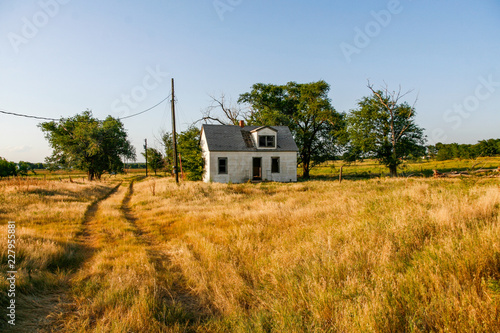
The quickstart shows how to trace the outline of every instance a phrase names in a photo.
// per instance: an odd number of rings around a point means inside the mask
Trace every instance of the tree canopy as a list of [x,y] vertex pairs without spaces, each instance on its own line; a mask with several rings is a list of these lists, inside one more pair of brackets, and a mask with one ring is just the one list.
[[428,151],[429,157],[439,160],[445,160],[457,158],[460,159],[474,159],[478,157],[488,157],[500,155],[500,139],[480,140],[477,144],[464,144],[452,143],[448,144],[438,143],[428,146]]
[[147,155],[145,151],[142,154],[147,160],[148,165],[154,173],[156,175],[158,170],[162,169],[165,165],[165,161],[161,153],[161,152],[154,148],[147,148]]
[[13,162],[8,161],[4,158],[0,157],[0,178],[12,176],[16,176],[17,175],[17,171],[16,164]]
[[69,118],[62,118],[58,121],[52,121],[39,124],[53,150],[52,155],[45,160],[49,163],[86,171],[89,180],[100,179],[104,172],[114,173],[123,171],[123,165],[122,158],[135,159],[135,150],[127,138],[127,134],[121,121],[110,116],[103,120],[96,119],[90,110],[88,110]]
[[399,92],[391,93],[386,89],[376,91],[369,85],[372,95],[361,99],[358,104],[358,108],[351,111],[347,118],[347,129],[350,141],[348,153],[344,156],[348,159],[360,159],[366,157],[372,157],[377,159],[383,164],[388,167],[392,176],[397,176],[397,168],[404,158],[423,156],[425,152],[425,137],[422,129],[415,122],[415,108],[407,103],[399,101],[405,94]]
[[282,125],[289,127],[299,148],[299,161],[302,166],[304,178],[309,178],[310,169],[317,164],[333,158],[338,151],[338,145],[344,125],[344,115],[335,111],[328,96],[330,85],[324,81],[302,84],[290,82],[285,85],[264,84],[260,83],[253,85],[251,92],[241,94],[238,103],[248,103],[251,107],[250,115],[246,120],[248,124],[276,126]]
[[[177,135],[177,151],[180,157],[179,161],[182,166],[182,170],[187,176],[187,180],[201,180],[203,175],[204,160],[203,161],[200,143],[200,131],[196,126],[192,125],[189,128]],[[163,144],[165,148],[166,157],[165,159],[170,170],[173,162],[173,142],[171,133],[167,132],[162,135]]]

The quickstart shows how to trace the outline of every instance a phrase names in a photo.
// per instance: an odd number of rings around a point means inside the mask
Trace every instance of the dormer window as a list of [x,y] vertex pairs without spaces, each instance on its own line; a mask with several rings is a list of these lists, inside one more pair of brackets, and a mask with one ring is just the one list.
[[267,126],[263,126],[254,129],[250,131],[253,142],[256,148],[261,149],[277,149],[278,146],[277,141],[277,130],[271,127]]
[[263,135],[259,135],[259,147],[270,148],[275,148],[276,144],[275,143],[275,136]]

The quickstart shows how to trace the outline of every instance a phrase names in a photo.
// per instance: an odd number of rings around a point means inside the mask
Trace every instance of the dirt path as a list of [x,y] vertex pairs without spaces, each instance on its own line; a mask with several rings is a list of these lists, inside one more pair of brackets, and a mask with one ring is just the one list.
[[119,182],[116,186],[111,189],[106,195],[98,200],[94,201],[87,209],[84,216],[81,230],[76,236],[77,243],[81,244],[81,247],[89,251],[88,255],[90,256],[94,249],[91,245],[94,244],[95,238],[95,232],[92,231],[96,229],[95,216],[101,203],[116,193],[120,186],[121,186],[122,182]]
[[[149,231],[140,220],[136,218],[130,203],[134,192],[134,181],[132,181],[122,202],[122,207],[123,215],[134,230],[137,236],[146,248],[147,255],[155,267],[157,284],[158,289],[157,294],[166,309],[184,310],[186,316],[182,318],[183,324],[201,323],[208,315],[198,298],[192,295],[185,286],[186,285],[182,273],[174,267],[164,245]],[[163,321],[169,322],[164,316]]]
[[[20,305],[18,311],[23,314],[16,323],[16,326],[8,329],[12,332],[48,332],[57,331],[56,327],[53,327],[54,323],[62,316],[68,307],[72,305],[72,300],[68,295],[67,291],[70,286],[69,281],[74,273],[67,276],[62,282],[62,286],[58,289],[38,295],[20,296],[19,301]],[[95,233],[91,230],[96,227],[93,223],[94,217],[101,203],[116,193],[122,182],[121,182],[109,190],[103,197],[97,199],[88,206],[82,219],[81,226],[81,230],[76,234],[74,239],[71,243],[72,250],[76,253],[74,266],[76,270],[92,257],[96,249],[92,246]]]
[[74,322],[81,310],[79,304],[70,293],[73,285],[73,280],[80,272],[84,272],[100,255],[104,226],[98,217],[107,212],[107,208],[112,202],[119,203],[116,211],[124,221],[126,228],[138,242],[140,247],[144,249],[148,260],[154,268],[155,291],[152,295],[160,304],[156,319],[167,327],[179,325],[187,329],[203,322],[209,315],[202,305],[198,298],[192,295],[187,288],[182,274],[172,263],[165,242],[158,239],[137,216],[131,204],[131,200],[134,194],[134,183],[142,178],[137,178],[129,181],[128,188],[124,188],[122,183],[117,184],[103,197],[89,205],[82,219],[80,231],[76,235],[73,241],[77,255],[73,273],[66,276],[60,289],[44,295],[37,295],[32,297],[26,303],[24,311],[29,314],[29,319],[20,321],[13,332],[58,332],[66,330],[65,325],[69,318]]

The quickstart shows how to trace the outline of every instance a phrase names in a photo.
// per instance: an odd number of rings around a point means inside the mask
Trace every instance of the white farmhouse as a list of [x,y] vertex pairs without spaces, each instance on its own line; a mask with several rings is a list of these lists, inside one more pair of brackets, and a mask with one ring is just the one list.
[[297,182],[297,156],[298,148],[288,127],[284,126],[245,126],[240,120],[240,126],[224,125],[203,125],[201,131],[201,145],[205,166],[203,178],[204,182],[240,183],[252,180],[266,180],[280,182]]

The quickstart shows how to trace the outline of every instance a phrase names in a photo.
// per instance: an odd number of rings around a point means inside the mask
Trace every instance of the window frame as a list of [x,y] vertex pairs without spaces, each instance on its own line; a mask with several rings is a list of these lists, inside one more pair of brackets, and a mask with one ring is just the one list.
[[[276,148],[276,135],[258,135],[258,142],[259,148]],[[264,141],[264,145],[262,145],[262,138]],[[270,143],[269,138],[271,138],[271,142]],[[269,144],[272,143],[272,145]]]
[[[271,173],[273,174],[277,174],[281,173],[280,157],[276,156],[278,157],[271,157]],[[274,168],[275,164],[274,163],[275,160],[276,162],[277,172]]]
[[[228,158],[226,157],[218,157],[218,174],[221,175],[227,175],[228,173]],[[224,161],[224,169],[225,169],[222,173],[221,170],[221,161]]]

